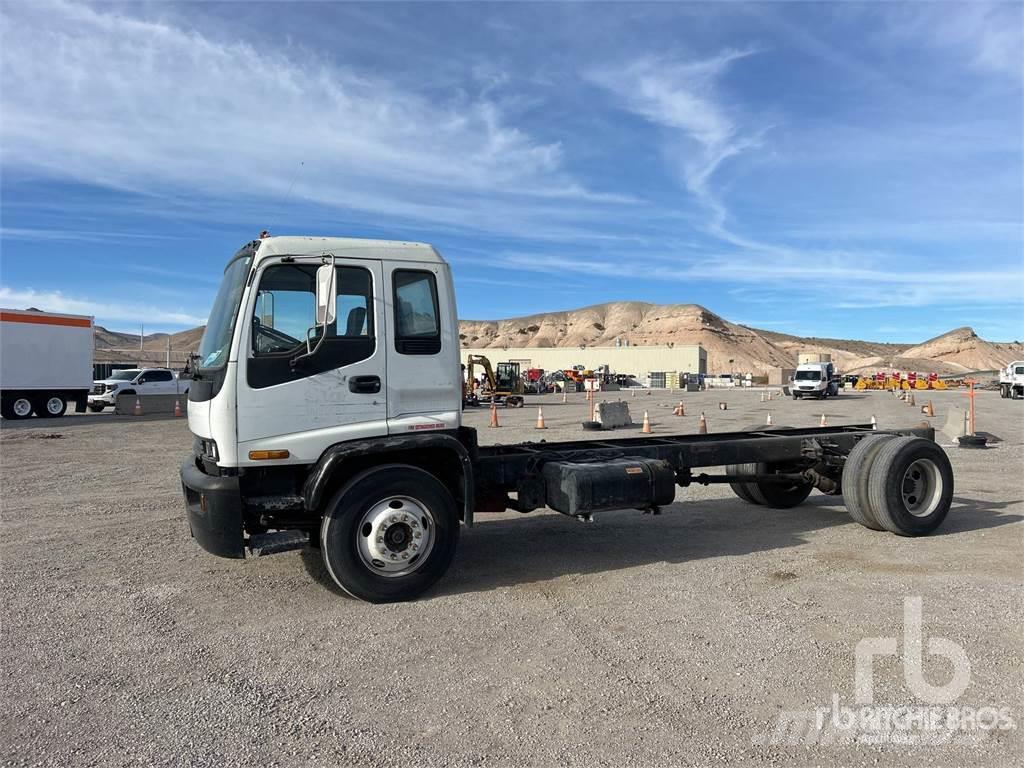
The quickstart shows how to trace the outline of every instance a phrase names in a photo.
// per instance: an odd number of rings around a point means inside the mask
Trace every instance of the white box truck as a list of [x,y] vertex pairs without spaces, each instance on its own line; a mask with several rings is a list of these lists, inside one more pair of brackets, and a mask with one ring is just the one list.
[[34,311],[0,309],[0,414],[6,419],[25,419],[34,414],[46,418],[63,416],[69,403],[73,403],[77,412],[84,412],[89,392],[93,384],[93,362],[94,330],[92,317]]

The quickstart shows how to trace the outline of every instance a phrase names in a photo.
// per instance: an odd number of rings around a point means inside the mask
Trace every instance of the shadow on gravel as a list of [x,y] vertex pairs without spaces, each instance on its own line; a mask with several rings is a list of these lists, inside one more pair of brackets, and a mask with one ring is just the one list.
[[[561,576],[595,574],[661,562],[680,563],[708,558],[743,555],[804,545],[809,533],[839,525],[854,525],[840,496],[813,495],[803,506],[788,510],[770,510],[726,498],[670,504],[661,516],[651,516],[627,509],[595,514],[593,523],[583,523],[555,513],[533,513],[517,518],[491,519],[483,512],[472,529],[462,529],[459,550],[449,573],[428,593],[432,596],[477,592],[553,579]],[[991,502],[955,497],[949,517],[934,537],[1015,523],[1024,517],[1000,513],[1005,507],[1022,502]],[[344,595],[327,574],[318,550],[310,549],[300,553],[304,567],[315,580],[336,594]]]
[[941,536],[957,534],[969,531],[997,527],[1024,520],[1024,515],[1001,513],[1007,507],[1024,504],[1024,499],[1009,501],[998,501],[978,500],[954,496],[949,514],[941,527],[932,536]]

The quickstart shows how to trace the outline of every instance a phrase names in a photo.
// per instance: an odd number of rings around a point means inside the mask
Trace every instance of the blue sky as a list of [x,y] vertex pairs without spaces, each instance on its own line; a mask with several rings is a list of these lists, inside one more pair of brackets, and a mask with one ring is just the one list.
[[1024,64],[1021,3],[403,4],[290,3],[85,4],[43,1],[0,5],[0,174],[0,304],[95,314],[99,323],[117,329],[177,330],[203,322],[227,256],[265,227],[274,232],[416,239],[435,243],[454,266],[461,317],[489,319],[617,300],[699,303],[734,321],[781,332],[915,342],[964,324],[995,341],[1024,337]]

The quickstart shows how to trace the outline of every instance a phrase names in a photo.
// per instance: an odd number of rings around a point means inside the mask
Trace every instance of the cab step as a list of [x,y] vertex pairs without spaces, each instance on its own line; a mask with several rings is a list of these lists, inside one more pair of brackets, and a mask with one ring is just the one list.
[[309,544],[309,535],[306,531],[296,530],[286,530],[275,532],[251,535],[248,539],[248,549],[252,557],[259,557],[303,548]]

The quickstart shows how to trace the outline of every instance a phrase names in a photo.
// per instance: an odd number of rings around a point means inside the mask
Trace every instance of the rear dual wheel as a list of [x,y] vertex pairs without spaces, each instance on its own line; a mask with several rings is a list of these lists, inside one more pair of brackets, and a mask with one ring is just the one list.
[[6,420],[19,420],[28,418],[32,415],[33,409],[33,404],[29,397],[22,395],[6,395],[0,401],[0,413]]
[[900,536],[921,536],[932,532],[943,522],[950,508],[954,485],[951,465],[945,451],[928,439],[910,436],[875,435],[867,437],[856,446],[848,458],[843,473],[843,494],[852,517],[859,523],[875,530],[887,530]]
[[[791,508],[801,504],[808,498],[813,486],[808,483],[784,483],[765,480],[754,482],[740,482],[730,483],[730,486],[739,498],[749,503],[779,509]],[[737,465],[727,465],[726,473],[732,475],[770,474],[775,471],[784,472],[788,469],[782,466],[763,463],[748,463]],[[790,428],[782,425],[770,427],[758,424],[747,427],[744,431],[751,432]]]
[[66,412],[67,404],[64,398],[58,395],[52,395],[39,398],[33,402],[33,408],[37,416],[44,418],[54,418],[62,416]]

